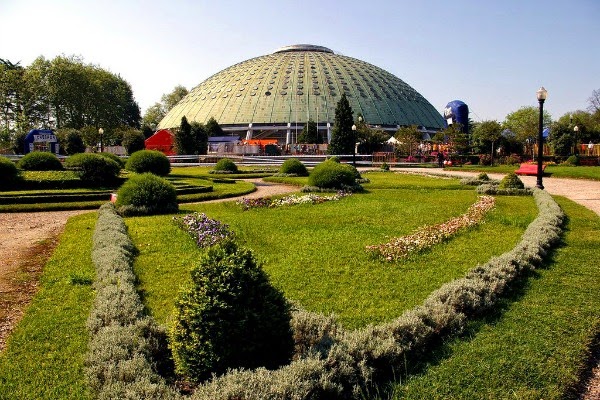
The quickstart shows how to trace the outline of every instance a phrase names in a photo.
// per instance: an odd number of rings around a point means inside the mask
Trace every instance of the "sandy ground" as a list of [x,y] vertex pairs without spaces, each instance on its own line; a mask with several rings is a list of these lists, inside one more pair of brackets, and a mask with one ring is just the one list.
[[[0,213],[0,351],[4,350],[6,339],[23,314],[26,307],[35,293],[39,276],[43,266],[57,244],[67,220],[72,216],[91,211],[62,211],[58,212],[13,213]],[[549,193],[566,197],[592,210],[600,216],[600,182],[555,178],[550,177],[543,180],[544,187]],[[298,191],[297,187],[262,182],[261,178],[251,180],[257,187],[256,191],[242,197],[251,198],[264,197]],[[600,400],[600,363],[592,370],[592,377],[586,385],[587,389],[581,400]],[[445,171],[441,169],[428,169],[427,173],[466,177],[476,175],[476,173],[461,171]],[[535,186],[536,177],[522,176],[522,181],[528,186]],[[423,173],[424,169],[414,168],[403,168],[396,171]],[[490,178],[501,179],[503,174],[490,174]],[[218,199],[209,202],[227,201],[232,199]]]

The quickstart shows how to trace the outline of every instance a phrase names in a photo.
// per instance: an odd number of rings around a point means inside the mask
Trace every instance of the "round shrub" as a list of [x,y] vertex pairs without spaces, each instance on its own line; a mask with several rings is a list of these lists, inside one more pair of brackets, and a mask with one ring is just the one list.
[[499,185],[499,189],[521,189],[525,188],[523,183],[517,175],[513,172],[511,172],[506,175],[501,181]]
[[112,160],[118,163],[121,169],[125,167],[125,161],[121,158],[115,154],[111,153],[103,152],[99,152],[101,153],[95,153],[101,156]]
[[489,181],[490,179],[486,172],[482,172],[478,174],[477,179],[477,180],[484,181]]
[[48,152],[39,151],[35,151],[27,154],[18,162],[18,167],[23,170],[34,171],[48,171],[63,170],[63,166],[58,158],[55,154]]
[[271,369],[289,363],[293,350],[293,343],[290,322],[291,318],[290,307],[283,294],[269,283],[268,278],[249,249],[240,248],[231,240],[215,246],[211,246],[191,272],[192,282],[188,288],[181,291],[175,305],[174,319],[169,331],[170,343],[177,372],[196,382],[210,378],[213,373],[222,374],[230,368],[256,368],[261,366]]
[[169,160],[162,152],[154,150],[140,150],[132,154],[127,161],[125,167],[127,170],[138,173],[150,173],[161,176],[165,176],[169,174],[171,168]]
[[77,174],[82,181],[91,185],[99,186],[102,185],[110,185],[116,183],[121,167],[121,165],[115,161],[99,154],[85,153],[79,153],[67,158],[64,165],[69,169],[75,170]]
[[315,186],[320,188],[337,189],[342,189],[346,187],[350,187],[355,186],[356,173],[355,172],[356,169],[349,165],[331,161],[326,161],[319,164],[311,171],[308,180],[308,186]]
[[19,172],[14,162],[6,157],[0,156],[0,187],[8,187],[19,179]]
[[217,171],[223,171],[227,172],[232,173],[238,172],[238,168],[233,161],[227,158],[221,158],[216,164],[214,170]]
[[306,166],[299,161],[299,160],[295,158],[291,158],[284,161],[284,162],[280,168],[279,173],[286,174],[294,174],[298,176],[308,176],[308,172]]
[[121,214],[127,215],[147,215],[173,213],[178,210],[177,197],[176,191],[173,185],[163,178],[157,176],[149,173],[142,174],[133,176],[125,182],[117,192],[116,206]]
[[576,155],[570,155],[572,156],[568,157],[564,164],[572,166],[578,166],[580,163],[579,157]]

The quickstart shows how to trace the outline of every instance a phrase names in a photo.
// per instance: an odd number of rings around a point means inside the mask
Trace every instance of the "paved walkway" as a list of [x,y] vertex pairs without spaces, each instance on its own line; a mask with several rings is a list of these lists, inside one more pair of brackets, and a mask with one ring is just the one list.
[[[543,177],[543,183],[544,187],[549,193],[566,197],[592,210],[600,216],[600,181],[596,181],[577,179],[572,179],[548,177]],[[460,177],[471,177],[479,174],[479,172],[463,171],[452,171],[441,169],[427,168],[429,169],[417,168],[394,168],[393,171],[401,171],[430,174],[434,175],[437,174],[450,175]],[[520,178],[526,186],[535,187],[536,183],[536,176],[520,176]],[[493,179],[502,179],[505,174],[491,173],[487,175]]]

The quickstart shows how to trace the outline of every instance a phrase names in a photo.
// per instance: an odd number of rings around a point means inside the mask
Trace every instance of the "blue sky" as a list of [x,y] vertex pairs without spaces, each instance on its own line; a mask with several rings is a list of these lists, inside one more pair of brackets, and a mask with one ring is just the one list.
[[549,92],[545,107],[555,119],[568,112],[587,108],[592,91],[600,88],[600,54],[598,43],[600,36],[600,0],[515,0],[493,1],[469,0],[412,0],[331,1],[245,0],[173,0],[169,1],[97,0],[0,0],[0,57],[27,66],[40,54],[49,59],[61,54],[82,56],[85,62],[95,64],[120,75],[131,84],[136,98],[143,112],[179,84],[190,89],[220,70],[243,60],[270,53],[281,46],[304,43],[325,46],[339,53],[366,61],[389,71],[417,90],[441,112],[448,101],[458,99],[468,103],[473,120],[503,120],[507,114],[524,106],[537,106],[535,91],[543,84]]

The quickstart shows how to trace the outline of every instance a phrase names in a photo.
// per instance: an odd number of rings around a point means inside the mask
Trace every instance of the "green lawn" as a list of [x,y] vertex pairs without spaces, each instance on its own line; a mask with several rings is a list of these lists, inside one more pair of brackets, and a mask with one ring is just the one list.
[[[600,180],[600,167],[588,166],[576,166],[554,165],[548,165],[545,170],[545,173],[549,174],[553,177],[562,178]],[[488,166],[472,165],[466,165],[459,167],[450,167],[444,168],[449,170],[464,171],[479,171],[489,173],[503,173],[514,172],[520,167],[516,165],[500,165],[492,167]]]
[[[392,236],[407,234],[421,226],[441,222],[465,212],[477,197],[473,188],[459,185],[457,180],[388,173],[369,173],[365,193],[322,204],[242,211],[234,202],[181,205],[181,215],[195,210],[227,223],[262,262],[273,283],[284,291],[285,295],[310,310],[337,314],[343,325],[349,329],[390,320],[423,301],[433,289],[512,247],[538,212],[531,197],[497,197],[497,205],[481,225],[462,232],[447,242],[397,263],[389,264],[369,258],[363,246],[380,243]],[[383,385],[374,397],[409,398],[492,399],[501,398],[562,399],[574,383],[591,340],[600,332],[598,294],[600,287],[596,256],[600,243],[600,220],[595,214],[567,200],[559,199],[569,218],[563,246],[552,253],[550,265],[524,281],[494,314],[472,323],[464,335],[435,348],[419,368],[396,373],[402,383]],[[94,295],[87,282],[95,276],[90,259],[91,236],[95,221],[95,212],[71,218],[53,256],[46,267],[39,292],[0,357],[0,399],[89,399],[82,371],[88,336],[84,326]],[[134,267],[139,279],[139,289],[150,313],[161,323],[168,321],[179,286],[188,279],[189,269],[204,251],[196,248],[191,238],[171,222],[172,216],[152,216],[125,219],[139,252]]]

